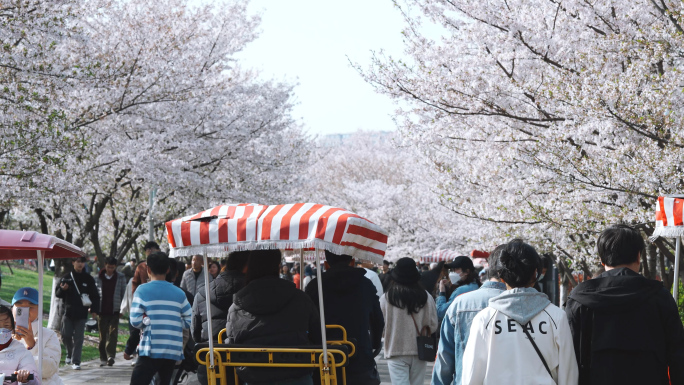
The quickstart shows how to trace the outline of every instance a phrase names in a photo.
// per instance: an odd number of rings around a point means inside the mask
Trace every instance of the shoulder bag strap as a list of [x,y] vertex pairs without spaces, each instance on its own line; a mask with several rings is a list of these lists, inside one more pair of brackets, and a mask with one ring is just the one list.
[[542,362],[547,371],[551,377],[553,377],[546,361],[538,347],[536,343],[530,334],[522,324],[518,322],[518,323],[522,328],[524,332],[528,338]]
[[76,289],[77,292],[80,297],[81,294],[79,288],[78,290],[78,285],[73,275],[73,272],[70,273],[70,274],[72,278],[73,284]]
[[413,313],[410,314],[414,324],[414,326],[419,337],[420,336],[422,335],[420,330],[417,325],[417,324],[413,315]]

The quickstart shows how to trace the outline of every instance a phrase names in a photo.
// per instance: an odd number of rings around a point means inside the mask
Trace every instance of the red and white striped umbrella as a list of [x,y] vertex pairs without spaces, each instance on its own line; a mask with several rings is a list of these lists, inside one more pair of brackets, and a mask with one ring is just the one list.
[[420,257],[420,263],[423,264],[445,261],[449,262],[453,261],[456,257],[460,255],[458,252],[451,250],[437,250],[426,256]]
[[655,229],[650,239],[654,240],[659,237],[665,237],[672,238],[684,236],[684,222],[683,218],[684,208],[684,195],[673,195],[671,196],[664,196],[658,197],[658,201],[656,207]]
[[366,219],[344,209],[312,203],[291,204],[267,206],[255,204],[223,205],[189,216],[166,222],[167,234],[172,256],[186,256],[206,252],[212,254],[240,250],[269,249],[273,248],[286,249],[307,249],[316,248],[328,250],[337,254],[345,254],[381,264],[386,251],[388,235],[386,231]]
[[684,195],[659,196],[656,208],[656,215],[655,222],[656,226],[653,233],[649,239],[653,242],[659,237],[675,238],[675,260],[673,290],[674,303],[678,303],[678,281],[680,269],[680,252],[682,240],[682,236],[684,236]]

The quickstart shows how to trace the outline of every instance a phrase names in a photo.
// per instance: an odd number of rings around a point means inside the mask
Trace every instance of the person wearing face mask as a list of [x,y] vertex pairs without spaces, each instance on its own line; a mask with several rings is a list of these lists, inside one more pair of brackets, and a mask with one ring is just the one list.
[[451,284],[450,279],[446,278],[441,280],[439,284],[439,295],[436,300],[437,311],[440,325],[450,304],[460,295],[477,289],[482,285],[476,272],[472,260],[466,256],[459,256],[451,263],[445,265],[448,269],[453,269],[460,278],[456,281],[455,287],[447,301],[447,287]]
[[[12,332],[15,327],[12,311],[9,307],[0,305],[0,373],[8,376],[12,374],[17,374],[17,382],[8,383],[11,385],[25,384],[32,385],[41,385],[41,380],[36,376],[37,371],[35,362],[31,354],[21,342],[12,338]],[[30,374],[34,375],[33,380],[28,379]],[[5,381],[4,385],[9,384]]]
[[[32,355],[37,366],[39,353],[38,342],[38,333],[40,325],[38,310],[38,305],[39,295],[36,289],[28,287],[22,287],[13,295],[12,304],[15,315],[18,308],[27,308],[29,312],[29,329],[15,324],[15,329],[14,338],[18,341],[22,342]],[[42,376],[42,385],[64,385],[58,373],[61,356],[61,348],[59,340],[56,333],[49,328],[43,327],[43,339],[41,343],[43,347]]]

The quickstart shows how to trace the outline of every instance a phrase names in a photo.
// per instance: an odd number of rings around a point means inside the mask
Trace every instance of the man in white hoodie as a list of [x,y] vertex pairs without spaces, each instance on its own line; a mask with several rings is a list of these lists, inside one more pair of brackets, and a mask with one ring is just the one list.
[[540,259],[533,247],[519,240],[513,240],[507,244],[500,256],[500,279],[506,284],[507,290],[489,301],[489,306],[476,315],[473,321],[463,358],[462,381],[463,385],[478,384],[543,384],[576,385],[578,380],[578,369],[569,324],[564,312],[550,302],[545,294],[537,292],[533,287],[540,269]]

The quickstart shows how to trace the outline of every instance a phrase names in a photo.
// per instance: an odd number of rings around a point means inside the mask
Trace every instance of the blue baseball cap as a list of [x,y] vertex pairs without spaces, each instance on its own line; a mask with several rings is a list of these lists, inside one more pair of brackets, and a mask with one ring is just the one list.
[[38,292],[36,289],[29,287],[25,287],[18,289],[13,298],[11,304],[13,305],[17,302],[21,300],[27,300],[33,304],[38,304],[39,300]]

